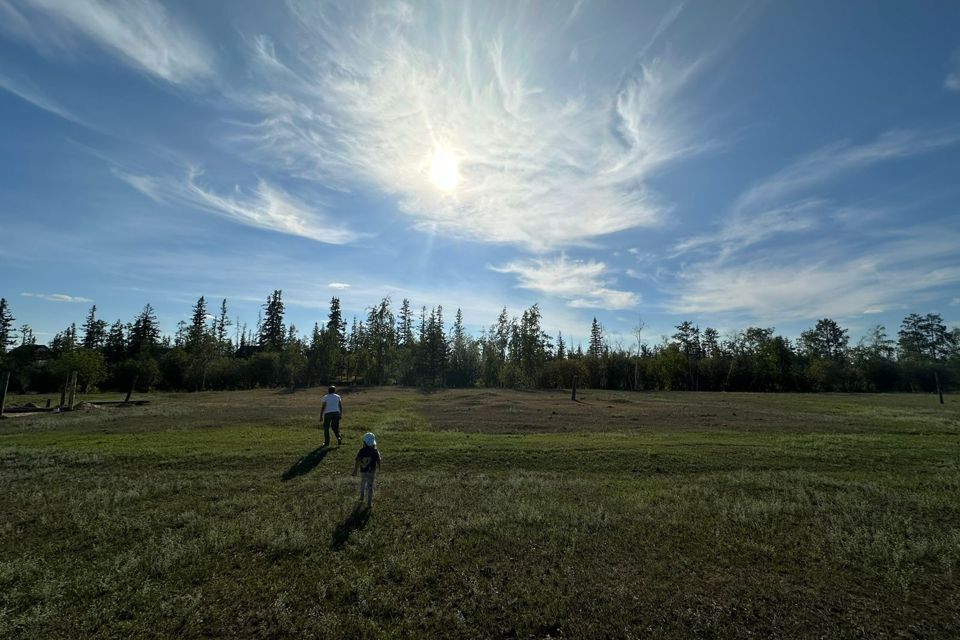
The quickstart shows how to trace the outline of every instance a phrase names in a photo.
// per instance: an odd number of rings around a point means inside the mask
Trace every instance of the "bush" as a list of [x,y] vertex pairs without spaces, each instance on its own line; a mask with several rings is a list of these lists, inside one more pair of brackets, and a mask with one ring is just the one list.
[[113,380],[114,385],[121,390],[129,389],[133,380],[137,379],[136,391],[147,392],[157,383],[160,373],[160,369],[156,360],[149,356],[142,356],[136,359],[128,359],[115,366]]
[[51,370],[55,378],[66,379],[72,372],[76,371],[78,375],[78,386],[85,391],[88,391],[106,377],[106,364],[102,353],[96,350],[81,348],[66,352],[52,363]]
[[246,363],[246,382],[249,387],[276,387],[279,381],[280,365],[279,354],[272,352],[260,352],[253,355]]

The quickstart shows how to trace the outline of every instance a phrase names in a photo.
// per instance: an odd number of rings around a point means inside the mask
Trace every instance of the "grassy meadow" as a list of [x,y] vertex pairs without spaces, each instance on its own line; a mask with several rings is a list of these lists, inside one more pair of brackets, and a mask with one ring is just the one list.
[[[317,413],[322,390],[155,394],[149,405],[10,417],[0,422],[0,638],[259,637],[348,638],[957,638],[960,628],[960,399],[913,395],[644,394],[582,391],[577,403],[566,393],[477,390],[425,392],[379,388],[345,393],[344,447],[323,449]],[[384,459],[373,510],[357,508],[358,479],[349,476],[363,431],[376,431]],[[13,397],[8,403],[47,399]]]

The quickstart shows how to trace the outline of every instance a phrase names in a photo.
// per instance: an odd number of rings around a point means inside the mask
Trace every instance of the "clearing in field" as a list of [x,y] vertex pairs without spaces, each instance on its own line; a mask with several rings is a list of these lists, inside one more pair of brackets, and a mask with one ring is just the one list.
[[[427,637],[879,637],[884,636],[953,637],[960,624],[960,411],[954,397],[943,408],[924,396],[661,394],[584,392],[575,404],[563,393],[476,390],[427,393],[382,387],[345,394],[344,447],[324,449],[317,413],[322,389],[291,394],[266,391],[155,396],[149,406],[18,417],[0,422],[0,638],[169,636]],[[375,431],[385,460],[372,511],[357,506],[358,479],[349,475],[363,432]]]

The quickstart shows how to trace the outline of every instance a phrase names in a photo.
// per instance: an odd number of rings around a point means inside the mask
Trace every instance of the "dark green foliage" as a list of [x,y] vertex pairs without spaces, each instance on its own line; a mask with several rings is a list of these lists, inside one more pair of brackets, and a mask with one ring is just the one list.
[[281,290],[275,290],[268,298],[264,306],[265,312],[258,339],[258,343],[261,348],[268,351],[278,352],[283,349],[286,332],[284,324],[284,309]]
[[228,330],[232,323],[229,319],[227,311],[227,300],[223,298],[219,315],[214,319],[212,332],[218,353],[230,353],[231,344],[227,334]]
[[4,298],[0,298],[0,355],[7,352],[8,347],[12,346],[16,343],[13,333],[13,328],[15,319],[11,314],[7,300]]
[[331,297],[330,308],[324,336],[325,350],[328,366],[330,381],[345,377],[347,370],[347,345],[346,322],[343,318],[339,297]]
[[60,356],[70,352],[78,346],[76,324],[72,324],[62,332],[58,332],[50,343],[50,347],[56,356]]
[[121,361],[125,356],[127,349],[127,342],[124,324],[118,319],[110,328],[108,333],[103,351],[108,363],[114,364]]
[[107,375],[106,363],[103,354],[98,350],[81,347],[64,353],[52,363],[51,367],[54,377],[63,380],[74,371],[78,373],[78,384],[81,389],[86,392],[97,386]]
[[[750,327],[725,337],[709,326],[702,331],[692,320],[679,323],[673,336],[653,346],[641,342],[642,321],[634,345],[611,347],[598,320],[592,319],[588,348],[570,344],[559,333],[553,346],[537,303],[512,319],[505,307],[494,324],[476,338],[468,333],[459,308],[448,334],[441,307],[422,307],[418,324],[413,321],[410,301],[405,298],[396,317],[387,297],[354,319],[348,333],[339,298],[331,298],[328,319],[301,338],[294,327],[285,328],[281,290],[275,290],[266,301],[264,318],[254,333],[238,322],[236,348],[225,332],[228,325],[226,299],[221,302],[219,315],[211,319],[203,295],[193,307],[189,322],[181,322],[174,345],[162,334],[155,313],[149,303],[130,325],[118,320],[108,328],[91,307],[78,340],[76,324],[55,335],[44,357],[7,357],[15,389],[45,391],[59,389],[59,366],[54,362],[81,347],[102,354],[107,373],[89,384],[126,391],[130,360],[152,362],[157,372],[137,384],[173,390],[233,389],[276,385],[293,388],[335,384],[377,385],[392,384],[429,387],[553,388],[573,386],[617,390],[886,392],[951,390],[960,388],[960,329],[949,330],[938,313],[905,317],[895,343],[883,327],[874,327],[852,348],[846,330],[832,319],[823,318],[793,342],[769,327]],[[20,342],[30,344],[29,327],[23,325]],[[274,353],[276,357],[259,357],[262,352]]]
[[107,337],[107,326],[106,322],[96,317],[96,305],[93,305],[90,310],[82,328],[84,332],[83,342],[83,346],[88,349],[99,349],[103,347]]
[[[127,355],[134,357],[142,357],[152,356],[160,344],[161,332],[157,318],[152,306],[148,303],[130,326],[127,333]],[[109,339],[113,338],[112,334]]]
[[924,317],[917,314],[910,314],[904,321],[898,334],[901,357],[918,361],[930,361],[935,362],[944,361],[957,354],[958,346],[958,337],[956,331],[948,331],[939,314],[928,314]]
[[245,387],[249,388],[262,387],[274,387],[280,384],[280,358],[278,353],[274,352],[260,352],[253,355],[246,363],[246,382]]
[[450,346],[449,363],[447,377],[447,384],[451,387],[471,387],[475,385],[480,374],[481,361],[478,342],[469,336],[464,329],[462,311],[458,308],[449,342]]
[[384,297],[378,306],[371,307],[368,313],[363,348],[369,355],[367,365],[364,369],[364,379],[370,383],[378,385],[386,384],[389,380],[397,346],[395,324],[395,319],[390,307],[390,297]]
[[114,368],[113,381],[114,387],[126,391],[136,381],[136,391],[145,392],[151,390],[159,379],[160,371],[158,362],[151,356],[142,354],[138,357],[126,359]]

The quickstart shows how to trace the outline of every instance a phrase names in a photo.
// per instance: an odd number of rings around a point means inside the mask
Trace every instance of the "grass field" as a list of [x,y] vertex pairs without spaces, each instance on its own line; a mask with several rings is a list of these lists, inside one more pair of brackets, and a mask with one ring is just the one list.
[[[0,638],[166,637],[481,638],[730,638],[957,637],[960,632],[960,403],[954,395],[941,407],[931,396],[581,393],[580,403],[563,393],[476,390],[427,393],[396,389],[369,389],[345,395],[344,448],[321,450],[317,414],[321,390],[152,395],[150,405],[15,417],[0,422]],[[373,510],[356,509],[357,480],[349,475],[362,432],[375,430],[385,459]]]

